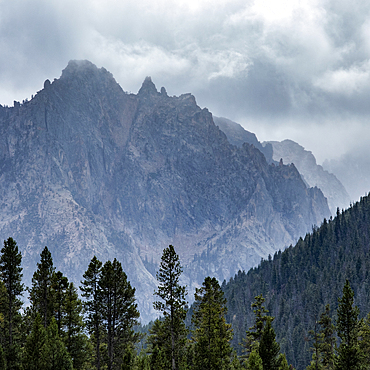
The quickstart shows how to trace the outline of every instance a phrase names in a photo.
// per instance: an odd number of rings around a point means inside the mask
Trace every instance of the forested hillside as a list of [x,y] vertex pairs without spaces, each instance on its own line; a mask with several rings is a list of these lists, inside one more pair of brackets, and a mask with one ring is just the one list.
[[266,299],[265,305],[275,318],[273,323],[282,352],[286,354],[288,362],[293,364],[298,369],[303,369],[309,364],[311,357],[309,335],[309,331],[314,329],[316,321],[325,310],[325,305],[330,304],[332,316],[338,306],[338,299],[342,294],[342,289],[347,278],[354,292],[354,302],[359,308],[361,317],[365,317],[370,310],[370,199],[368,195],[345,211],[338,211],[334,219],[324,220],[321,226],[299,240],[295,246],[291,246],[283,252],[278,252],[271,258],[261,261],[260,265],[247,273],[241,272],[223,286],[228,307],[227,321],[233,324],[234,333],[233,344],[241,353],[241,347],[237,345],[245,338],[245,333],[252,324],[251,303],[256,295],[262,294]]

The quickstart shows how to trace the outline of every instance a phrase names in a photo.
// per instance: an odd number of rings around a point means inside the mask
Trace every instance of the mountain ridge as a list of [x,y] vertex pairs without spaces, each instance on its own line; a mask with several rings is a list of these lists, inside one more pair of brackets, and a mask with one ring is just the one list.
[[137,287],[139,307],[144,321],[153,318],[152,296],[156,283],[155,277],[145,268],[144,261],[152,261],[154,265],[158,264],[162,250],[169,244],[175,245],[184,267],[183,281],[190,291],[200,284],[206,274],[211,273],[222,281],[241,269],[249,269],[263,257],[289,245],[328,215],[327,203],[319,189],[306,187],[295,167],[269,165],[260,151],[246,143],[241,149],[230,145],[224,133],[214,124],[212,115],[206,108],[200,109],[191,93],[170,98],[163,87],[159,93],[150,78],[146,78],[137,95],[125,93],[109,72],[86,61],[71,61],[57,80],[44,82],[44,87],[32,100],[1,110],[0,127],[0,197],[3,211],[0,217],[0,233],[4,239],[11,235],[18,242],[23,254],[25,281],[29,282],[42,248],[46,245],[51,250],[56,267],[77,283],[94,254],[103,261],[115,257],[120,260],[133,286]]

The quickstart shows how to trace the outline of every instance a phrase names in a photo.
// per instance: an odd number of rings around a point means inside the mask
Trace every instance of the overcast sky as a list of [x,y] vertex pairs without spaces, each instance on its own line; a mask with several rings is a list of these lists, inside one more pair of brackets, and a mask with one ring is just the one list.
[[104,67],[110,71],[125,91],[137,93],[145,76],[151,76],[158,89],[165,85],[169,96],[192,92],[201,107],[207,107],[214,115],[226,117],[240,123],[248,130],[256,133],[259,140],[272,140],[293,139],[315,154],[320,163],[326,158],[334,158],[355,147],[367,148],[370,135],[370,1],[314,0],[210,0],[158,0],[0,0],[0,104],[13,105],[13,100],[23,101],[42,88],[44,80],[58,78],[70,59],[88,59],[99,67]]

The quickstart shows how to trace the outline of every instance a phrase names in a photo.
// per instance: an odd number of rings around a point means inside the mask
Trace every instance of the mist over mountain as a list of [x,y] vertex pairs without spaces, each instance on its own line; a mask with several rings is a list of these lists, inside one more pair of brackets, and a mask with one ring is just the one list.
[[215,123],[226,135],[230,143],[239,147],[242,147],[244,143],[251,144],[263,153],[268,163],[274,163],[276,164],[280,161],[273,161],[273,149],[271,144],[267,143],[261,144],[263,143],[259,142],[255,134],[244,129],[241,125],[226,118],[213,116],[213,118]]
[[32,99],[9,108],[0,106],[0,198],[2,209],[0,216],[0,235],[4,239],[12,235],[22,251],[25,283],[29,284],[41,251],[46,244],[52,253],[56,267],[77,284],[94,254],[103,261],[115,257],[120,260],[136,292],[143,321],[153,318],[152,298],[156,282],[154,273],[164,247],[174,244],[184,266],[183,281],[191,292],[209,274],[221,280],[231,277],[238,269],[247,270],[268,255],[291,244],[330,214],[325,197],[318,188],[308,188],[294,165],[268,164],[263,154],[255,147],[246,143],[239,147],[230,144],[225,135],[214,123],[212,115],[207,109],[201,109],[191,94],[169,97],[163,87],[159,92],[150,78],[146,78],[137,95],[125,93],[109,72],[86,61],[71,61],[58,79],[45,81],[44,86]]
[[304,180],[308,186],[316,186],[321,189],[327,199],[330,210],[333,216],[336,214],[337,208],[342,209],[348,209],[351,200],[345,188],[335,175],[327,171],[321,166],[316,163],[316,160],[312,152],[306,150],[299,144],[291,140],[285,140],[281,142],[275,141],[270,141],[263,144],[266,145],[271,145],[273,149],[273,158],[276,162],[282,158],[284,163],[294,163]]
[[368,151],[368,148],[360,147],[343,155],[338,159],[333,159],[324,161],[323,166],[325,169],[335,174],[345,186],[350,196],[352,202],[358,200],[370,191],[370,159]]
[[[324,168],[316,163],[316,159],[312,153],[306,150],[299,144],[291,140],[285,140],[281,142],[275,141],[271,141],[259,142],[255,134],[246,130],[239,124],[225,118],[214,117],[215,124],[226,134],[228,139],[231,144],[241,147],[246,142],[258,148],[265,156],[268,162],[278,164],[282,158],[283,163],[289,164],[293,163],[298,170],[307,186],[320,188],[327,199],[331,213],[335,216],[337,208],[344,209],[348,208],[351,200],[345,188],[335,175],[323,169]],[[335,161],[330,163],[335,167]],[[329,168],[329,162],[325,165]]]

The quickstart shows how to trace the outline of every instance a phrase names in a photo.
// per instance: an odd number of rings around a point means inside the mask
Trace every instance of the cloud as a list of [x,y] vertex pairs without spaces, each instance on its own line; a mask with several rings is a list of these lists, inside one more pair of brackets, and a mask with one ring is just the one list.
[[50,0],[0,0],[0,103],[7,104],[29,97],[41,88],[45,79],[57,78],[70,59],[87,59],[111,71],[124,90],[137,92],[146,75],[151,75],[157,86],[165,86],[169,94],[194,93],[200,106],[206,106],[215,114],[244,122],[256,122],[256,130],[274,133],[277,137],[280,132],[299,132],[308,134],[310,129],[327,131],[326,127],[333,127],[333,122],[347,122],[351,119],[366,125],[366,118],[370,115],[369,95],[370,51],[370,2],[362,0],[352,3],[347,0],[208,0],[141,0],[137,1],[97,0],[64,1]]
[[331,93],[344,95],[348,97],[360,93],[364,90],[368,90],[370,86],[370,60],[366,60],[359,65],[353,65],[346,69],[342,68],[332,71],[328,71],[314,82],[315,86],[327,92]]

